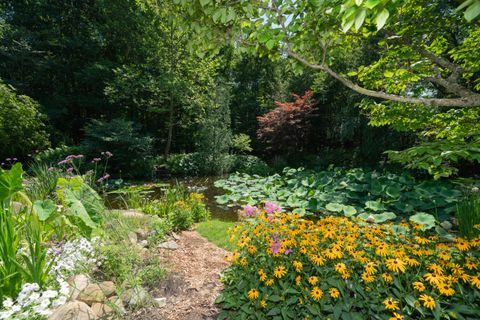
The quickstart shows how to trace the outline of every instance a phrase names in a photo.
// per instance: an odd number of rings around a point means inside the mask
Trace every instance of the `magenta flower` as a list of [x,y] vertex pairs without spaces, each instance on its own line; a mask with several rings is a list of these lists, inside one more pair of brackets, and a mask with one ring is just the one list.
[[276,240],[272,243],[271,248],[271,250],[272,254],[277,254],[279,252],[281,245],[281,243]]
[[254,216],[258,214],[258,208],[254,206],[248,205],[246,205],[241,212],[241,215],[248,217],[250,217]]
[[287,255],[293,252],[293,250],[292,249],[288,249],[284,251],[284,254]]
[[276,204],[272,202],[266,202],[265,205],[265,212],[268,214],[266,215],[275,213],[280,212],[282,211],[281,207],[280,207]]

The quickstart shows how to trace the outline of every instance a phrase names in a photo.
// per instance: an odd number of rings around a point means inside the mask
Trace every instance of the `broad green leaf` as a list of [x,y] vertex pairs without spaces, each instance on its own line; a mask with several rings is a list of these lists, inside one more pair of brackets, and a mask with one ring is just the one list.
[[435,225],[436,220],[434,216],[423,212],[419,212],[409,218],[409,220],[415,223],[422,225],[422,230],[427,230],[433,228]]
[[375,18],[377,29],[378,30],[382,29],[386,22],[389,16],[389,12],[385,7]]
[[350,217],[354,216],[357,212],[356,208],[352,206],[348,205],[347,205],[343,207],[343,211],[345,216]]
[[328,211],[337,212],[341,212],[343,210],[344,206],[342,204],[336,203],[328,203],[325,207]]
[[476,1],[474,1],[473,4],[468,7],[464,14],[466,20],[470,22],[478,16],[480,15],[480,1],[478,0]]
[[46,199],[44,200],[36,200],[33,205],[33,208],[35,212],[38,216],[40,221],[45,221],[56,211],[57,207],[55,203],[55,202],[50,199]]
[[382,223],[389,220],[393,220],[398,216],[392,212],[384,212],[380,214],[372,214],[373,217],[376,223]]
[[367,0],[365,3],[365,7],[369,8],[367,9],[372,9],[380,3],[380,0]]
[[23,181],[22,177],[23,171],[21,163],[17,163],[12,166],[10,170],[0,170],[0,202],[10,198],[17,192],[23,189],[22,183]]
[[362,9],[356,16],[355,21],[355,29],[358,31],[360,29],[364,22],[366,15],[367,10],[366,9]]
[[377,201],[368,201],[366,202],[365,203],[365,207],[374,211],[380,211],[385,210],[385,206],[381,203]]

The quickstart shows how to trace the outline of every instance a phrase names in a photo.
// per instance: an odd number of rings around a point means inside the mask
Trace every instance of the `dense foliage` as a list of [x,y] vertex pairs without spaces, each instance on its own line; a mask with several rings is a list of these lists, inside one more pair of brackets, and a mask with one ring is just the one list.
[[[340,169],[332,169],[325,171],[315,171],[300,169],[285,168],[282,174],[276,174],[266,177],[244,174],[231,175],[228,179],[216,181],[215,186],[225,189],[226,194],[217,197],[217,203],[234,205],[247,204],[254,205],[266,200],[277,202],[282,207],[298,213],[331,214],[338,214],[350,217],[355,216],[380,222],[395,219],[398,213],[405,215],[412,215],[414,219],[428,219],[424,212],[432,213],[438,220],[444,220],[449,218],[456,208],[456,204],[461,200],[462,192],[456,189],[452,183],[432,181],[417,181],[411,176],[384,172],[355,169],[346,170]],[[431,216],[429,227],[433,227],[435,219]]]
[[18,157],[20,159],[25,157],[36,150],[46,148],[49,144],[48,136],[44,122],[45,118],[39,111],[39,104],[32,99],[26,96],[18,94],[12,87],[0,82],[0,157],[1,159]]
[[439,243],[439,237],[426,235],[417,225],[403,222],[400,229],[388,224],[368,224],[360,220],[337,217],[325,217],[315,221],[301,219],[298,215],[282,213],[278,206],[267,202],[264,209],[249,207],[243,212],[249,218],[232,230],[231,238],[238,248],[227,258],[232,264],[225,273],[223,280],[225,289],[219,299],[224,309],[220,319],[236,317],[243,319],[296,319],[300,316],[304,318],[355,319],[475,319],[480,311],[476,302],[480,294],[480,281],[477,271],[480,262],[478,254],[479,238],[469,241],[458,237],[447,243]]

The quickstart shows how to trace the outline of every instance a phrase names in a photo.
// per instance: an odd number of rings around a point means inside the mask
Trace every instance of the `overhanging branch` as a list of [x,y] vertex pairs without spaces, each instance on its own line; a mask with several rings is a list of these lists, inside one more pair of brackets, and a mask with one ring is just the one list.
[[324,71],[347,87],[359,93],[370,97],[399,102],[404,103],[416,104],[443,107],[475,107],[480,106],[480,94],[471,92],[469,95],[457,98],[422,98],[398,95],[372,90],[362,87],[345,77],[340,75],[325,64],[315,64],[310,62],[306,59],[290,49],[287,49],[287,54],[306,66],[315,70]]

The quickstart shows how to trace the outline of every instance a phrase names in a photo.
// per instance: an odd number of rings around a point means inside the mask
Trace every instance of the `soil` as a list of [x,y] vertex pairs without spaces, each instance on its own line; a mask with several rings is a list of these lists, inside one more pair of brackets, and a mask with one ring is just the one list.
[[170,270],[169,275],[158,287],[153,289],[152,297],[166,297],[166,306],[162,308],[149,308],[140,310],[128,319],[171,320],[211,320],[215,319],[219,311],[214,302],[221,290],[220,273],[227,265],[223,258],[229,252],[218,247],[194,231],[184,231],[177,237],[178,250],[158,249],[158,253],[164,264]]

